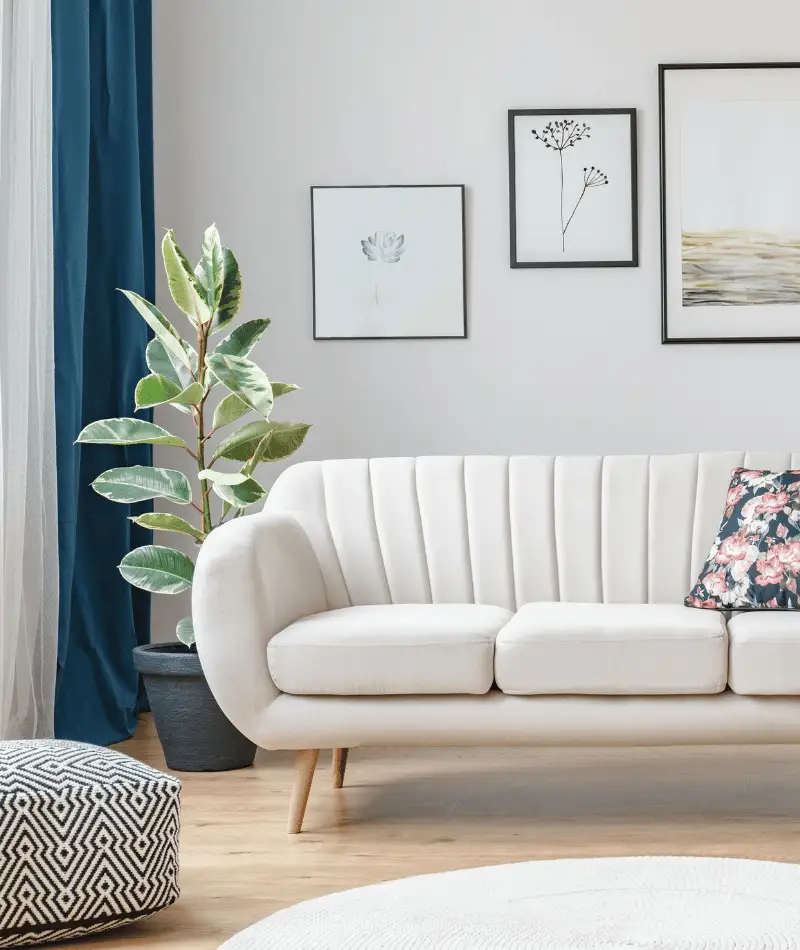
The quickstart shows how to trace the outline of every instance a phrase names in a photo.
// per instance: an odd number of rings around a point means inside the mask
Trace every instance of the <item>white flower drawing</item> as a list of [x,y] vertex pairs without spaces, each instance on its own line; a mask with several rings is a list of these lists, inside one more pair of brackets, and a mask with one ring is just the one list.
[[376,231],[365,240],[361,240],[362,251],[369,261],[389,263],[397,263],[405,249],[403,234],[398,235],[393,231]]

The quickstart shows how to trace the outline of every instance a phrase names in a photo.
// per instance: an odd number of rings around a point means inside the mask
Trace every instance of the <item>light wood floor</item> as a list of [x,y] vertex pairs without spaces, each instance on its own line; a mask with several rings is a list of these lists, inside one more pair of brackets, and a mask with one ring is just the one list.
[[[285,829],[293,762],[290,754],[260,754],[254,769],[220,774],[183,774],[182,897],[176,905],[150,920],[90,942],[91,949],[214,950],[231,934],[277,909],[300,900],[356,886],[421,873],[532,859],[631,854],[688,854],[748,857],[800,862],[800,749],[788,747],[725,747],[721,748],[598,750],[352,750],[343,791],[331,789],[329,751],[321,754],[302,835],[286,836]],[[164,762],[150,720],[145,718],[136,737],[118,748],[163,769]]]

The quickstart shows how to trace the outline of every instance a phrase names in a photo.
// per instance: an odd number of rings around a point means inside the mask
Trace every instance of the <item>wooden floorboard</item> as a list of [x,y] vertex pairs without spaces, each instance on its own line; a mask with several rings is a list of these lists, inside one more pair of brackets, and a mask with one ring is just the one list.
[[[800,862],[800,749],[789,747],[724,747],[605,750],[351,750],[343,791],[331,788],[329,749],[321,754],[302,835],[287,836],[286,824],[293,769],[292,753],[260,753],[254,768],[233,773],[179,775],[184,780],[180,902],[156,917],[80,945],[95,950],[141,948],[156,950],[215,950],[228,936],[285,905],[339,890],[414,874],[523,860],[607,855],[686,854],[747,857]],[[149,716],[143,720],[135,737],[117,748],[159,768],[165,765]]]

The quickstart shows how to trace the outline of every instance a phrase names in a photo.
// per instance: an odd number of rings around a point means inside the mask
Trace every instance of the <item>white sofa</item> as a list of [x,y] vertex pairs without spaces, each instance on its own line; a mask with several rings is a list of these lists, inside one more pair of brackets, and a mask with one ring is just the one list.
[[195,573],[193,612],[199,654],[211,689],[225,713],[240,730],[263,748],[299,750],[288,830],[299,832],[319,748],[335,748],[336,784],[341,784],[348,747],[367,746],[617,745],[800,742],[800,618],[785,613],[755,612],[734,616],[682,606],[716,534],[732,468],[800,468],[800,453],[733,452],[695,455],[576,457],[439,457],[303,462],[280,475],[261,514],[232,522],[213,532],[201,549]]

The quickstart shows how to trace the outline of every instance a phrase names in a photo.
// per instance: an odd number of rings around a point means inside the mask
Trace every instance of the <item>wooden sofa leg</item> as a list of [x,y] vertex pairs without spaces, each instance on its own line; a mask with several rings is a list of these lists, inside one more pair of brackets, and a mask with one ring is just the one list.
[[319,753],[319,749],[308,749],[306,750],[297,750],[295,758],[295,774],[290,805],[288,828],[288,834],[298,834],[301,830]]
[[332,769],[332,781],[334,789],[341,789],[343,785],[348,757],[348,748],[337,748],[333,750]]

